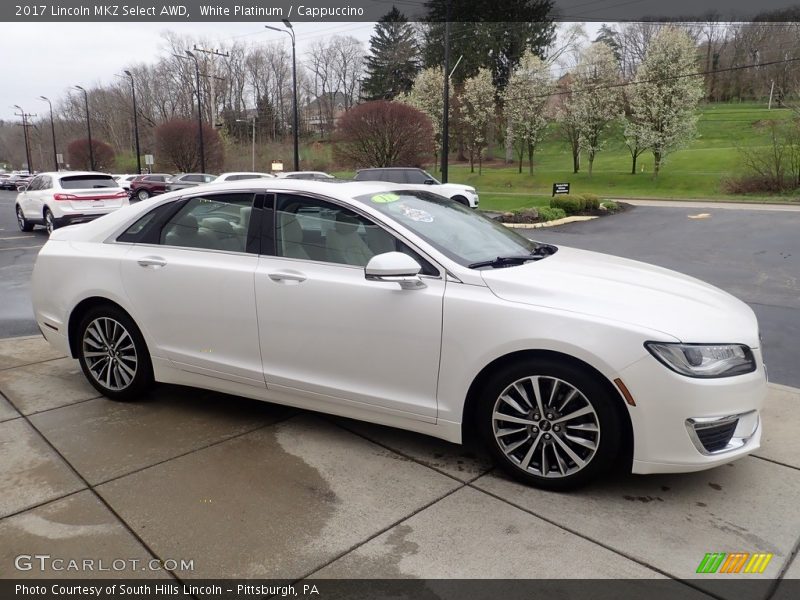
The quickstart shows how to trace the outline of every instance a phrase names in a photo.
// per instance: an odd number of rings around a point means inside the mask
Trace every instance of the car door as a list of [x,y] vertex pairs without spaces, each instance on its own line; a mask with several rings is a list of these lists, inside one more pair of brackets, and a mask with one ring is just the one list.
[[154,345],[153,353],[172,362],[173,366],[187,371],[264,388],[253,286],[254,273],[258,264],[257,232],[261,218],[250,218],[262,210],[254,206],[255,192],[193,194],[195,195],[155,210],[164,212],[150,217],[151,221],[141,225],[134,224],[132,238],[121,236],[118,241],[134,241],[122,264],[121,273],[126,293],[135,312],[135,317]]
[[[442,310],[445,282],[439,269],[376,223],[336,202],[301,195],[280,193],[266,199],[274,211],[265,210],[261,255],[255,277],[256,301],[264,371],[268,388],[307,396],[324,403],[331,402],[434,422],[436,415],[436,394],[441,341]],[[412,254],[423,266],[425,288],[404,291],[395,283],[368,281],[363,268],[372,255],[397,250]]]
[[42,182],[43,176],[39,175],[26,182],[27,186],[25,190],[18,193],[18,202],[22,208],[25,217],[29,219],[42,219],[43,214],[41,202],[38,195],[38,189]]

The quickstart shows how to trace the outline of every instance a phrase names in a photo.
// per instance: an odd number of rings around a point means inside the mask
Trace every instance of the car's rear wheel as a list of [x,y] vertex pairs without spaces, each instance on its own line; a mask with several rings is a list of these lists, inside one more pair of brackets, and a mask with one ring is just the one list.
[[46,207],[43,214],[45,227],[48,235],[52,234],[57,227],[54,216],[51,211]]
[[484,388],[478,413],[478,426],[489,449],[498,464],[513,477],[525,483],[546,489],[565,490],[583,485],[607,471],[619,454],[621,433],[621,419],[605,386],[588,370],[555,360],[538,360],[516,363],[501,369],[491,377]]
[[145,189],[139,189],[136,193],[136,197],[141,201],[147,200],[150,196],[150,193]]
[[29,232],[33,230],[34,225],[27,221],[20,206],[18,204],[16,207],[16,213],[17,221],[19,229],[23,232]]
[[135,323],[125,312],[116,307],[108,305],[91,308],[82,318],[78,329],[79,359],[83,371],[88,380],[99,392],[113,400],[127,401],[139,399],[153,384],[152,364],[144,339]]

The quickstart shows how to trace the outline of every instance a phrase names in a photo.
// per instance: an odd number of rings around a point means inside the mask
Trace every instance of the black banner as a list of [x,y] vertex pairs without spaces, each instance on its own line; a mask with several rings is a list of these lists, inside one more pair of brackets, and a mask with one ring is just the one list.
[[544,11],[561,21],[622,21],[655,20],[704,21],[712,15],[719,21],[748,21],[753,20],[800,21],[800,4],[795,0],[674,0],[667,2],[660,0],[595,0],[398,0],[394,3],[389,0],[206,0],[110,0],[32,0],[27,2],[17,0],[0,4],[0,21],[19,22],[187,22],[279,22],[283,19],[300,22],[375,22],[395,5],[410,21],[493,22],[528,22],[530,14],[539,14]]
[[[606,600],[699,600],[706,598],[733,600],[761,600],[772,597],[776,600],[787,600],[800,596],[800,580],[777,580],[732,577],[726,578],[701,578],[686,580],[591,580],[575,579],[553,580],[494,580],[406,579],[390,580],[368,579],[307,579],[297,582],[273,580],[126,580],[0,580],[0,598],[7,600],[24,598],[42,600],[127,599],[148,600],[240,600],[260,598],[288,598],[330,600],[359,599],[379,600],[383,599],[450,600],[545,600],[569,599]],[[569,569],[569,565],[558,565],[559,570]]]

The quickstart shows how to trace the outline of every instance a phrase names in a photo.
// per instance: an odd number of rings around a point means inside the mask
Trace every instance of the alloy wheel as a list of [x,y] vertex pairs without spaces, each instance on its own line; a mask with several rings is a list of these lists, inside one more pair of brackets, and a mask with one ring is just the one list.
[[45,227],[48,235],[52,234],[55,228],[54,220],[51,212],[47,211],[45,214]]
[[112,391],[120,391],[126,389],[131,383],[136,375],[138,364],[138,359],[133,338],[123,325],[118,321],[109,317],[99,317],[90,322],[84,332],[82,343],[83,356],[89,371],[93,378],[102,386]]
[[515,381],[503,390],[495,402],[492,414],[492,429],[497,446],[511,463],[526,473],[547,478],[562,478],[573,475],[585,468],[596,454],[600,441],[600,421],[593,406],[582,392],[570,383],[559,378],[547,376],[529,376]]

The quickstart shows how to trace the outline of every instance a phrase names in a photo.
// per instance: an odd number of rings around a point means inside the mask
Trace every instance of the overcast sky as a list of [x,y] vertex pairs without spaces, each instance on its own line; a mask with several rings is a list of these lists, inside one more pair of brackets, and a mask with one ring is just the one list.
[[[0,72],[3,82],[0,86],[0,120],[15,120],[13,105],[18,104],[28,112],[45,116],[48,105],[37,97],[46,96],[56,103],[76,84],[89,88],[110,81],[128,65],[154,62],[165,53],[160,35],[166,30],[220,42],[244,41],[255,43],[282,41],[289,45],[289,36],[265,29],[261,23],[194,23],[5,23],[0,34],[0,55],[3,59]],[[298,61],[302,60],[305,51],[311,43],[335,35],[352,35],[367,45],[374,23],[341,23],[294,23],[297,40]],[[587,32],[592,38],[600,25],[587,23]]]

